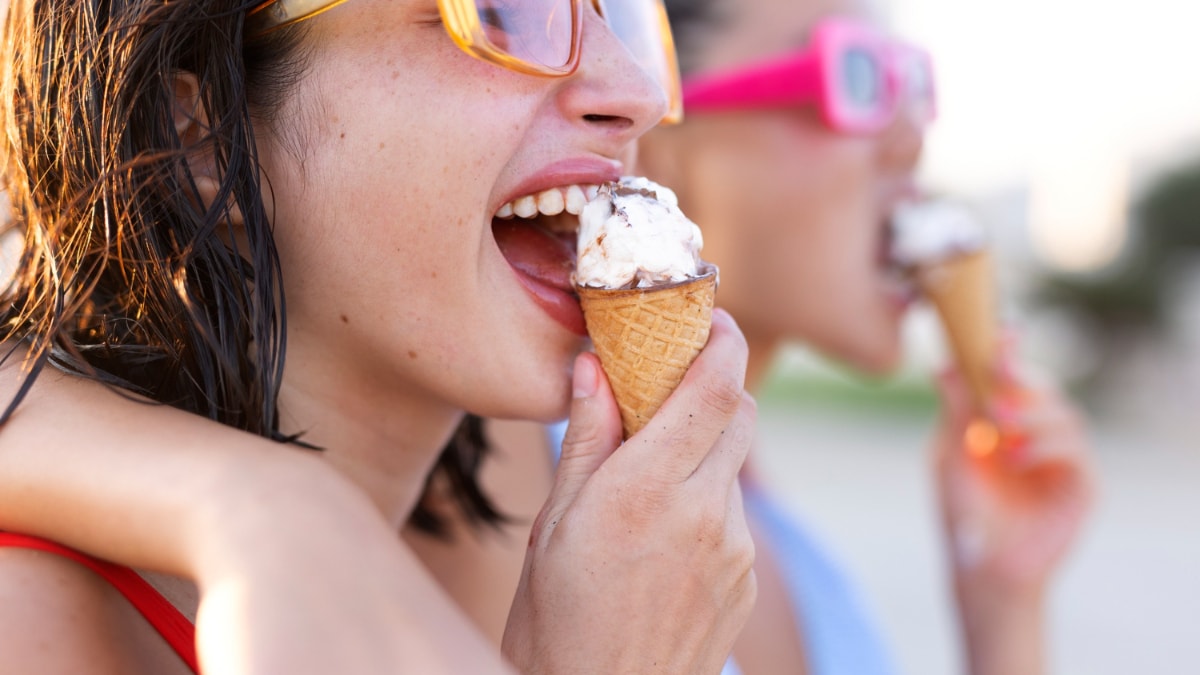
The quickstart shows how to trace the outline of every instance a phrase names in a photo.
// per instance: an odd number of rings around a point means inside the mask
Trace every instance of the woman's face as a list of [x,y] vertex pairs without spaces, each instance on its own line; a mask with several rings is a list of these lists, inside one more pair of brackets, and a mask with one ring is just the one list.
[[278,116],[279,122],[261,139],[265,172],[276,197],[274,214],[287,300],[289,386],[325,390],[339,387],[384,405],[442,405],[491,416],[548,419],[565,414],[571,362],[583,343],[579,304],[569,294],[569,264],[561,241],[544,228],[573,227],[571,218],[493,221],[504,204],[550,189],[598,183],[625,174],[635,139],[666,113],[666,94],[634,62],[586,2],[581,63],[573,77],[555,79],[519,74],[470,57],[456,47],[442,26],[434,0],[353,0],[309,21],[312,67]]
[[[704,256],[721,266],[721,286],[717,301],[732,312],[754,345],[796,338],[835,358],[872,373],[893,368],[900,356],[900,324],[909,292],[892,277],[884,263],[889,217],[896,203],[913,192],[914,171],[923,145],[922,130],[903,114],[885,131],[871,136],[846,136],[833,132],[822,123],[815,107],[690,115],[682,127],[651,134],[641,153],[652,179],[662,167],[678,189],[684,208],[705,232]],[[728,68],[793,50],[804,44],[815,20],[831,14],[871,17],[851,0],[726,0],[731,20],[713,33],[700,53],[699,70]]]

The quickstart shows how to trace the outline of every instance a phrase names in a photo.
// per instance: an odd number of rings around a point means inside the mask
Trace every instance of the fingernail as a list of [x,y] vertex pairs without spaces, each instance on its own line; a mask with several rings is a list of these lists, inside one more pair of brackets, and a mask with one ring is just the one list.
[[990,416],[1000,427],[1013,427],[1017,425],[1023,409],[1023,400],[1012,391],[1001,389],[993,397],[988,410]]
[[731,315],[724,309],[717,307],[712,310],[712,317],[714,322],[719,321],[726,324],[729,324],[733,322]]
[[987,457],[997,450],[1000,442],[1000,433],[995,424],[986,419],[978,418],[971,421],[964,432],[963,443],[968,453],[976,457]]
[[589,398],[595,395],[598,387],[598,375],[594,360],[586,355],[581,355],[576,359],[573,380],[573,397],[578,398]]

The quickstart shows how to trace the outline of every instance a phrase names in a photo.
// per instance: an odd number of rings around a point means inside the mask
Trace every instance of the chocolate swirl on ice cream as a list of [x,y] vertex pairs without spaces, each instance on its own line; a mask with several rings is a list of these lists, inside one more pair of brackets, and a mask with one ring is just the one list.
[[596,288],[646,288],[684,281],[704,275],[708,270],[698,255],[703,243],[700,228],[683,214],[673,191],[644,178],[624,178],[619,182],[602,185],[597,196],[585,206],[580,218],[579,245],[575,281],[576,286]]

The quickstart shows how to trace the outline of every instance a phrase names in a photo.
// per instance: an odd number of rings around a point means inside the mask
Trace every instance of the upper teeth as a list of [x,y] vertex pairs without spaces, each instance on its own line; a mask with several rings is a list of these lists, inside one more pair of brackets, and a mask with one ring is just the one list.
[[573,215],[581,214],[585,204],[596,196],[599,186],[588,184],[552,188],[532,195],[523,196],[505,204],[496,212],[496,217],[506,219],[514,217],[532,218],[540,214],[550,216],[557,215],[565,211]]

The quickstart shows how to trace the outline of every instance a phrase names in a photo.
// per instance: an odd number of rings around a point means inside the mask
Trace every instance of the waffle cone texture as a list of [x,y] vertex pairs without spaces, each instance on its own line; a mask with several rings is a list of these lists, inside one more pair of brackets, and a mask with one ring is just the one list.
[[682,380],[687,370],[706,343],[710,332],[717,279],[716,269],[703,276],[676,284],[645,289],[602,289],[577,286],[587,329],[595,351],[608,378],[620,411],[625,439],[641,430]]
[[950,259],[918,270],[918,281],[925,296],[935,307],[944,330],[951,352],[961,373],[968,383],[977,409],[983,411],[994,390],[994,373],[997,345],[997,304],[991,257],[986,250]]

